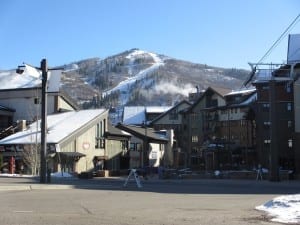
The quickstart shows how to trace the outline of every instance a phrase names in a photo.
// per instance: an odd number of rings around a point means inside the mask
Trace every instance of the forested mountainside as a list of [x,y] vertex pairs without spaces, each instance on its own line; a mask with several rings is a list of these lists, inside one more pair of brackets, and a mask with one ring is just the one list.
[[241,87],[243,82],[249,74],[249,71],[235,68],[223,68],[202,64],[198,64],[176,59],[171,57],[136,49],[133,49],[104,59],[94,58],[83,60],[73,63],[64,66],[65,70],[62,80],[62,84],[61,88],[73,98],[84,108],[99,107],[113,107],[125,105],[170,105],[188,97],[188,93],[195,92],[197,85],[200,89],[204,89],[210,86],[214,87],[236,89]]

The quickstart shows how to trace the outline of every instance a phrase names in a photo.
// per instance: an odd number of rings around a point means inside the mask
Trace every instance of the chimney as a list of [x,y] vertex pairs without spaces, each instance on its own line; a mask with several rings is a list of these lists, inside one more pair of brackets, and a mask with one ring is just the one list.
[[22,131],[26,130],[27,126],[26,128],[26,120],[20,120],[17,122],[18,126],[18,130],[21,131]]

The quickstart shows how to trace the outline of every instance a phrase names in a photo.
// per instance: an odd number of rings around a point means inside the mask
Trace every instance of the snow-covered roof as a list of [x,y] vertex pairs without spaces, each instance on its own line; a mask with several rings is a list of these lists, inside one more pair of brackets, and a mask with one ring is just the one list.
[[275,71],[271,69],[260,69],[256,72],[255,76],[255,80],[254,78],[253,84],[258,83],[263,83],[268,82],[272,79],[275,79],[273,80],[281,82],[286,81],[290,81],[293,79],[290,77],[282,77],[274,76],[271,74]]
[[126,124],[142,124],[145,119],[145,107],[143,106],[127,106],[129,107],[124,107],[123,118],[123,123]]
[[[22,67],[23,72],[20,74],[15,71],[17,70],[0,71],[0,84],[1,82],[0,90],[14,89],[27,88],[32,88],[41,86],[42,78],[41,71],[33,67],[26,64],[25,63]],[[61,70],[49,70],[48,73],[48,92],[57,92],[59,91],[61,75]]]
[[[58,143],[67,137],[74,132],[105,112],[105,109],[95,109],[91,110],[74,111],[49,115],[47,117],[47,143]],[[40,141],[40,119],[39,121],[32,123],[26,130],[18,132],[5,138],[0,140],[0,144],[26,144],[35,143],[36,140]]]
[[253,102],[257,100],[257,93],[253,94],[248,98],[244,101],[239,104],[240,105],[248,105]]
[[142,124],[145,122],[146,118],[145,119],[146,113],[163,113],[171,108],[171,106],[127,106],[125,107],[124,108],[123,119],[123,123],[128,125],[131,124]]
[[233,90],[229,93],[224,96],[234,95],[241,94],[243,95],[248,94],[249,94],[256,91],[256,88],[246,88],[248,89]]
[[163,113],[167,111],[171,108],[173,107],[171,106],[147,106],[146,109],[146,113]]

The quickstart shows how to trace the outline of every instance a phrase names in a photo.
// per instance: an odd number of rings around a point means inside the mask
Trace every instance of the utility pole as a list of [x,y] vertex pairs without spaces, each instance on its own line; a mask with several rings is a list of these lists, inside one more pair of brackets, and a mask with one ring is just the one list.
[[142,158],[141,156],[142,160],[141,165],[143,168],[148,165],[148,142],[147,125],[147,121],[145,121],[147,120],[143,121],[144,130],[144,134],[143,145]]
[[46,59],[42,59],[40,68],[42,72],[42,98],[41,117],[41,145],[40,164],[40,183],[46,183],[46,172],[47,168],[46,161],[47,143],[46,139],[47,131],[47,96],[46,92],[47,90],[48,68],[47,61]]
[[270,100],[270,120],[271,124],[270,139],[271,140],[270,147],[270,178],[269,176],[270,181],[279,181],[279,173],[278,158],[279,160],[278,153],[278,137],[277,114],[276,92],[276,82],[274,78],[272,77],[269,82],[270,94],[269,98]]

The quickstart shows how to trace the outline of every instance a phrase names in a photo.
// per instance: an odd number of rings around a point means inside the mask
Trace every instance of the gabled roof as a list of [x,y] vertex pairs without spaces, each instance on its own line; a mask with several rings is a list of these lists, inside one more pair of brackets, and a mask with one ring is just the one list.
[[116,127],[129,133],[138,138],[143,139],[147,139],[148,142],[159,143],[167,143],[169,140],[164,136],[162,136],[155,132],[152,128],[129,125],[125,125],[120,123],[116,125]]
[[212,90],[222,97],[224,97],[224,96],[232,91],[232,89],[225,88],[215,87],[211,87],[207,88]]
[[[62,113],[55,114],[47,116],[47,143],[58,143],[62,141],[71,135],[75,133],[88,124],[94,120],[107,110],[101,109],[95,109],[93,110],[89,110],[73,111]],[[35,122],[28,126],[27,130],[21,131],[11,135],[5,138],[0,140],[0,145],[15,144],[30,144],[40,140],[41,139],[40,134],[41,134],[40,129],[40,120]]]
[[104,133],[105,137],[110,138],[115,137],[124,138],[128,139],[131,138],[131,135],[127,132],[117,128],[113,126],[109,123],[108,124],[108,128],[107,132]]
[[230,92],[224,95],[224,96],[239,95],[246,95],[251,94],[255,92],[256,92],[256,88],[253,87],[253,88],[242,89],[238,90],[233,90]]
[[242,102],[234,104],[219,106],[207,108],[201,109],[204,111],[213,111],[218,109],[222,109],[239,108],[251,107],[251,104],[257,100],[257,92],[253,92],[247,96]]
[[190,107],[192,104],[186,100],[183,100],[177,104],[165,112],[160,115],[150,122],[150,124],[152,124],[159,120],[160,119],[168,114],[173,110],[176,108],[180,107],[180,105],[184,104],[188,104]]
[[61,90],[60,90],[59,94],[62,99],[64,99],[64,101],[65,101],[75,110],[79,110],[81,109],[79,105],[65,92]]
[[190,108],[185,111],[187,113],[191,112],[204,98],[207,94],[209,92],[213,92],[218,95],[222,98],[224,98],[224,96],[230,92],[231,92],[231,89],[222,88],[216,87],[208,87],[203,93],[197,100],[197,101],[192,104]]

